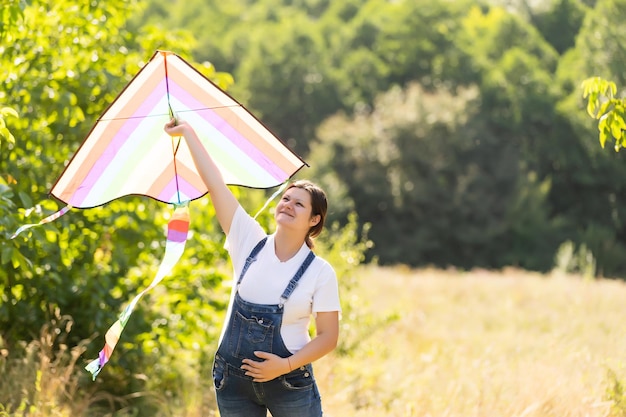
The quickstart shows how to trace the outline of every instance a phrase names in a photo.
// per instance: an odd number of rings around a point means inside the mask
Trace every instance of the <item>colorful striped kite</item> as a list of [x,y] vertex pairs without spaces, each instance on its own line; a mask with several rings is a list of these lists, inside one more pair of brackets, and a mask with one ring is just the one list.
[[64,214],[72,207],[85,209],[102,205],[121,197],[131,195],[143,195],[175,206],[175,212],[168,225],[166,250],[157,274],[150,285],[133,299],[105,336],[105,345],[98,358],[89,363],[86,368],[94,379],[108,361],[133,310],[141,297],[160,282],[171,270],[183,253],[189,227],[188,202],[205,195],[208,191],[195,167],[189,148],[183,138],[171,138],[162,128],[173,117],[187,121],[193,126],[205,148],[214,159],[227,184],[255,188],[271,188],[283,184],[307,163],[290,150],[244,107],[177,55],[168,51],[157,51],[150,60],[136,75],[98,120],[51,190],[52,195],[68,205],[36,224],[24,225],[14,233],[13,238],[26,229],[52,221]]
[[162,129],[172,115],[189,122],[220,169],[226,184],[257,188],[271,188],[283,183],[306,164],[292,152],[240,104],[178,56],[170,52],[157,51],[148,63],[134,78],[100,118],[51,190],[52,195],[76,208],[88,208],[101,205],[123,196],[135,194],[148,196],[162,202],[177,204],[196,199],[206,194],[207,190],[196,169],[185,141],[172,139]]

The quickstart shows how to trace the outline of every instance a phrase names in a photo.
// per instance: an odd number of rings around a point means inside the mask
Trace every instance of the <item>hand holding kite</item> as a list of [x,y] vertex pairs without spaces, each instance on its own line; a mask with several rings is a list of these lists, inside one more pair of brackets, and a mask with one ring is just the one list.
[[170,121],[165,124],[164,129],[167,134],[174,137],[179,136],[184,136],[184,129],[188,126],[187,122],[183,121],[178,121],[173,117]]
[[211,196],[212,202],[216,210],[216,215],[224,233],[228,233],[232,220],[232,218],[239,204],[237,200],[232,193],[224,181],[223,176],[214,160],[203,146],[194,129],[186,121],[177,121],[173,119],[165,124],[164,131],[173,137],[184,137],[185,141],[191,152],[193,160],[201,178]]

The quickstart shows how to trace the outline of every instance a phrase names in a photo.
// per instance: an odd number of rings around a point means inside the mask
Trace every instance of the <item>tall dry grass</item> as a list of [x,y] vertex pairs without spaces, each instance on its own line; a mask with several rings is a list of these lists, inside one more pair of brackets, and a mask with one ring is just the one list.
[[[501,272],[475,271],[467,273],[452,271],[365,267],[360,270],[360,284],[341,297],[351,298],[353,308],[343,322],[343,349],[316,363],[316,373],[327,417],[461,417],[579,417],[626,416],[626,370],[622,362],[626,352],[626,335],[623,330],[626,283],[616,280],[586,280],[570,276],[548,276],[513,270]],[[79,357],[84,347],[69,348],[56,337],[70,330],[71,320],[59,316],[53,323],[45,326],[39,339],[27,345],[24,356],[12,362],[9,352],[0,345],[0,388],[19,395],[9,404],[0,404],[0,416],[134,416],[138,410],[124,409],[123,403],[138,395],[159,397],[159,393],[128,393],[128,398],[114,398],[78,383],[84,372]],[[212,392],[200,392],[186,392],[183,397],[202,398],[202,404],[164,404],[159,416],[178,417],[216,416]],[[189,384],[186,390],[197,390],[198,384]],[[102,399],[110,402],[109,407],[102,407]]]
[[518,417],[585,417],[626,415],[626,404],[623,385],[626,373],[623,362],[626,352],[626,334],[624,330],[626,283],[614,280],[585,280],[574,277],[548,276],[513,270],[498,272],[477,271],[466,273],[451,271],[369,268],[363,270],[358,295],[368,313],[374,317],[392,316],[397,318],[380,328],[363,333],[361,342],[349,356],[333,355],[320,361],[317,369],[327,417],[357,416]]

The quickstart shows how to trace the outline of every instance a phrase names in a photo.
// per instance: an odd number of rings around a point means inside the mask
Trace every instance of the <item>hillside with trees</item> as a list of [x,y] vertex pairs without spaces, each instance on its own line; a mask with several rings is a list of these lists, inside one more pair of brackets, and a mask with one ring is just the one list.
[[600,275],[619,276],[625,272],[621,255],[625,242],[623,189],[624,157],[597,146],[594,123],[585,115],[580,83],[589,76],[601,76],[624,86],[624,43],[619,22],[625,13],[623,1],[565,0],[547,2],[405,1],[235,1],[224,4],[197,0],[170,7],[166,1],[153,1],[144,16],[162,27],[188,28],[199,40],[191,52],[198,61],[207,60],[234,76],[233,94],[261,116],[276,133],[307,158],[313,169],[303,174],[321,178],[334,193],[334,219],[341,221],[354,208],[363,224],[370,223],[374,246],[367,256],[384,264],[395,264],[498,268],[507,265],[542,271],[550,270],[560,246],[567,242],[592,251]]

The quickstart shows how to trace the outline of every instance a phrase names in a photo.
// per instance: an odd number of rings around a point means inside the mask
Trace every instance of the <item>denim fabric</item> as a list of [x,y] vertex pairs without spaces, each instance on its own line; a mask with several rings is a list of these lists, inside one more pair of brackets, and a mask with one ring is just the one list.
[[310,364],[302,367],[268,382],[261,383],[253,382],[251,378],[244,375],[244,371],[229,364],[218,354],[215,359],[213,375],[219,410],[222,417],[266,417],[268,409],[273,417],[322,417],[321,400]]
[[[266,417],[268,409],[273,417],[322,417],[321,400],[310,363],[268,382],[261,383],[255,382],[240,369],[243,359],[259,360],[253,351],[266,351],[285,358],[291,355],[280,334],[284,308],[282,304],[273,305],[257,304],[244,301],[236,291],[228,324],[216,355],[213,367],[213,377],[220,417]],[[312,259],[310,255],[305,261],[282,294],[281,301],[288,299]],[[262,245],[263,240],[251,253],[239,278],[239,283]]]

